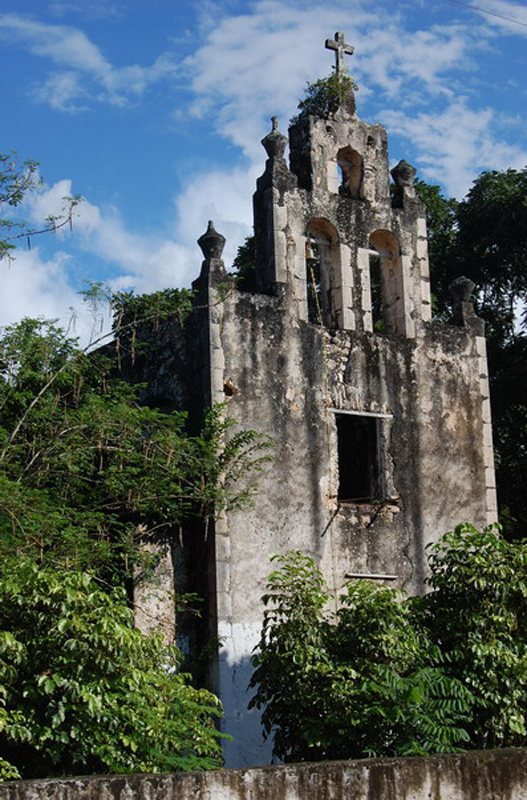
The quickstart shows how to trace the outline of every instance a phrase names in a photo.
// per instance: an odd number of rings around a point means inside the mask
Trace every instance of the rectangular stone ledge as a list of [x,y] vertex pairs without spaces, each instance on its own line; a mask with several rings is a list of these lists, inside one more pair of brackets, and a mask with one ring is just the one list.
[[[483,450],[483,455],[485,466],[494,468],[494,448],[491,441],[490,445],[484,443]],[[490,426],[485,425],[485,428],[489,428]],[[484,436],[486,432],[485,430]]]
[[485,486],[489,489],[494,489],[496,485],[495,478],[495,470],[491,467],[486,467],[485,472]]
[[475,337],[476,345],[476,351],[481,358],[485,359],[484,363],[486,366],[486,357],[487,352],[486,343],[486,338],[481,336]]
[[490,401],[488,397],[483,397],[481,406],[482,410],[482,421],[485,423],[491,424],[491,410]]
[[127,775],[107,777],[101,776],[0,783],[0,800],[330,800],[446,800],[525,800],[527,793],[527,749],[510,749],[435,756],[301,764],[250,769],[239,769],[166,775]]
[[496,516],[498,511],[497,502],[496,491],[493,487],[489,487],[486,492],[486,505],[487,513],[491,514]]
[[418,238],[416,242],[416,254],[418,259],[424,259],[428,256],[428,251],[427,240],[424,238]]

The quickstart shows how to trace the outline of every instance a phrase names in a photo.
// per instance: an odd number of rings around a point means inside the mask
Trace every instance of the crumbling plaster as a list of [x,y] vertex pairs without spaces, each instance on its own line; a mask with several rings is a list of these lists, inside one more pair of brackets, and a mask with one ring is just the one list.
[[372,759],[268,767],[261,769],[239,769],[159,775],[98,776],[10,782],[0,784],[0,800],[523,800],[527,795],[527,757],[525,749],[517,749],[430,756],[424,758]]
[[[392,173],[397,184],[390,190],[386,133],[380,125],[367,125],[355,116],[353,102],[327,120],[303,114],[290,130],[290,168],[284,157],[286,141],[274,118],[272,131],[263,141],[268,157],[254,197],[256,252],[256,292],[239,291],[220,260],[224,239],[211,225],[200,241],[205,257],[196,287],[195,309],[184,327],[168,321],[150,338],[151,351],[134,369],[137,380],[146,380],[148,401],[189,410],[194,430],[205,408],[226,400],[228,416],[274,440],[274,460],[260,478],[253,506],[223,513],[202,545],[190,534],[174,556],[177,589],[203,593],[207,613],[198,635],[182,626],[190,650],[218,636],[223,645],[211,667],[210,680],[225,706],[224,730],[235,738],[225,745],[228,766],[269,763],[270,747],[262,742],[258,713],[247,711],[250,659],[259,636],[263,611],[262,600],[272,555],[296,548],[313,556],[322,569],[336,601],[348,574],[396,576],[389,584],[413,594],[425,591],[426,546],[462,520],[481,526],[496,519],[496,507],[485,346],[481,322],[475,316],[466,280],[459,283],[455,326],[432,323],[425,216],[413,184],[414,168],[402,161]],[[383,492],[365,502],[339,502],[337,413],[367,415],[376,420],[378,460]],[[320,250],[321,314],[318,325],[308,321],[306,266],[311,239]],[[370,255],[381,257],[384,328],[373,331]],[[343,151],[355,171],[351,188],[336,183],[336,164]]]

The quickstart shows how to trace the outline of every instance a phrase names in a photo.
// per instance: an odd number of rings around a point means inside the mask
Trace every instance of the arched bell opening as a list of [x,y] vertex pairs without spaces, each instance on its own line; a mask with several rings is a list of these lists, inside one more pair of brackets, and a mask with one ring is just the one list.
[[359,153],[349,146],[347,146],[338,150],[337,157],[337,165],[339,181],[339,194],[357,199],[362,197],[363,167],[363,161]]
[[306,229],[306,252],[305,257],[308,319],[311,323],[331,328],[338,327],[337,313],[338,303],[335,295],[339,285],[340,271],[340,252],[338,235],[336,229],[327,219],[314,219],[309,222]]
[[386,230],[377,230],[369,236],[369,256],[372,326],[374,331],[380,332],[401,334],[405,334],[404,301],[404,288],[402,270],[402,261],[399,243],[392,233]]

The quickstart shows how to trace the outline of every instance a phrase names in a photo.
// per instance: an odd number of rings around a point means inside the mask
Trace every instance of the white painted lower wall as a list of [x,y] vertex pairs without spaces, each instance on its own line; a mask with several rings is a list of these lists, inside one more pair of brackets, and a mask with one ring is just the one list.
[[221,644],[218,658],[216,691],[222,701],[224,709],[224,717],[221,724],[221,731],[232,737],[232,741],[225,740],[223,747],[226,767],[262,766],[271,763],[272,753],[272,742],[264,741],[260,712],[255,709],[248,710],[249,701],[254,692],[248,686],[253,670],[250,660],[260,639],[261,623],[231,623],[221,620],[218,625],[218,634]]

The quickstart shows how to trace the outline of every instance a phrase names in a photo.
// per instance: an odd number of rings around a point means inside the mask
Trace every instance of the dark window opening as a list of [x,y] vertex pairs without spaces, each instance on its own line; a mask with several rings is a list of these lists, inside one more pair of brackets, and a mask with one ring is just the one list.
[[383,311],[382,284],[382,266],[380,256],[370,255],[369,261],[370,269],[371,308],[372,318],[372,325],[373,331],[379,333],[383,331],[384,324]]
[[308,237],[306,249],[306,275],[307,291],[308,321],[314,324],[321,325],[323,316],[322,309],[321,265],[320,248],[316,241]]
[[381,422],[378,418],[349,414],[336,414],[338,442],[338,459],[339,477],[338,498],[339,502],[370,502],[381,500],[383,495],[381,483],[379,427]]

